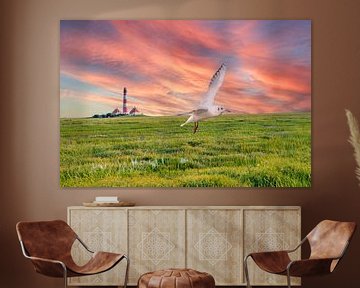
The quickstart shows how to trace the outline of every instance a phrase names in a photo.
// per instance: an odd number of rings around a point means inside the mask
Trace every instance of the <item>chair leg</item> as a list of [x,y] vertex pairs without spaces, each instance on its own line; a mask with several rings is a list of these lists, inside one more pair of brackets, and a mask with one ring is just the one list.
[[63,272],[64,278],[64,287],[67,288],[68,287],[67,282],[67,271],[66,266],[62,264],[63,270],[64,268],[64,274]]
[[287,269],[287,280],[288,288],[291,288],[291,281],[289,269]]
[[126,270],[125,275],[124,284],[123,288],[127,288],[127,284],[128,280],[129,268],[130,260],[125,254],[124,258],[126,259]]
[[250,255],[247,255],[244,259],[244,270],[245,276],[247,287],[247,288],[251,288],[249,277],[248,269],[247,260]]

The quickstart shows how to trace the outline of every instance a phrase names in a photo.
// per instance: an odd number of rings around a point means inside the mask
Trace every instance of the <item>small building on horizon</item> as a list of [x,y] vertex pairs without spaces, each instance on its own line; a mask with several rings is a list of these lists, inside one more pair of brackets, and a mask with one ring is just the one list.
[[141,112],[134,106],[131,110],[130,109],[129,115],[133,116],[137,116],[135,115]]
[[120,108],[118,107],[114,109],[112,113],[113,116],[117,116],[121,114],[122,114]]

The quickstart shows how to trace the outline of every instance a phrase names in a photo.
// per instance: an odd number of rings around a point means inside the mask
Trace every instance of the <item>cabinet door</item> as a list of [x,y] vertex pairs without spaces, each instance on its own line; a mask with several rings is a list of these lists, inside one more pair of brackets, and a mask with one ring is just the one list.
[[[273,251],[291,249],[296,247],[301,242],[300,219],[300,209],[265,209],[251,210],[244,210],[244,229],[245,233],[244,238],[244,254],[246,255],[252,252]],[[250,281],[252,285],[286,285],[286,277],[267,273],[258,268],[252,259],[249,259],[249,271]],[[300,259],[301,255],[300,248],[296,253],[292,253],[292,258]],[[301,284],[299,278],[292,278],[292,284],[297,285]]]
[[129,280],[131,284],[136,284],[140,275],[146,272],[169,268],[185,268],[185,210],[144,209],[129,210],[129,254],[131,261],[130,277]]
[[[125,209],[100,209],[69,209],[68,220],[69,224],[89,248],[94,251],[102,251],[119,253],[123,253],[127,254],[127,217]],[[126,261],[121,261],[117,266],[106,272],[91,276],[69,278],[69,284],[72,285],[122,285],[124,280]],[[88,252],[76,241],[71,252],[76,263],[83,264],[89,260],[90,256]]]
[[242,210],[220,210],[222,209],[210,210],[187,210],[187,266],[194,269],[207,272],[213,275],[217,285],[238,285],[243,282],[242,277],[242,262],[243,257],[242,250],[242,242],[243,238],[242,225]]

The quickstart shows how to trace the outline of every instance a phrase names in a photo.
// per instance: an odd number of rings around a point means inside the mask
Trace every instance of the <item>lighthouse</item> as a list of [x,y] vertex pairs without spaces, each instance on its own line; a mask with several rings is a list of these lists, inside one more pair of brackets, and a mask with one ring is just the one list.
[[128,114],[127,107],[127,100],[126,95],[127,97],[127,91],[126,87],[124,87],[123,94],[123,114]]

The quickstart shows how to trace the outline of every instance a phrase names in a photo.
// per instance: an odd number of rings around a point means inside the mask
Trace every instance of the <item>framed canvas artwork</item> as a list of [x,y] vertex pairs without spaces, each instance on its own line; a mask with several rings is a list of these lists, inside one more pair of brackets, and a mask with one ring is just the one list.
[[60,187],[311,187],[311,20],[60,20]]

